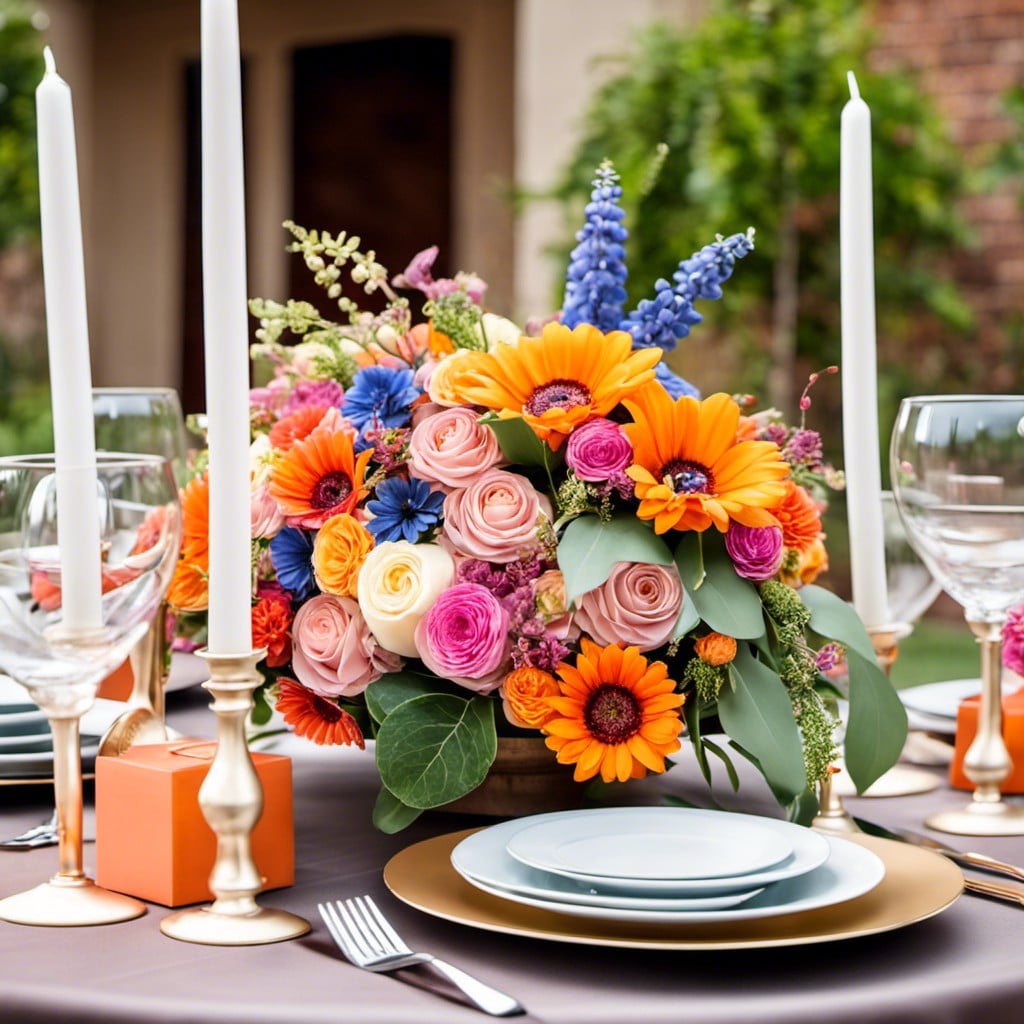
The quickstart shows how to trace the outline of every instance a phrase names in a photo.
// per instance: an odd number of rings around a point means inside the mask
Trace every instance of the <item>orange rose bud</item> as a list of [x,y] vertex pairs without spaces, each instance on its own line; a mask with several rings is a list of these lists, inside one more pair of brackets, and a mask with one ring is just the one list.
[[555,713],[544,698],[557,696],[561,693],[557,680],[549,673],[540,669],[525,666],[510,672],[500,690],[505,715],[510,723],[520,728],[541,728]]
[[368,553],[374,546],[374,539],[368,530],[351,515],[343,513],[332,517],[318,531],[314,543],[312,563],[316,580],[322,591],[336,596],[357,598],[357,576]]
[[736,640],[729,636],[713,632],[695,641],[695,653],[706,663],[715,667],[727,664],[733,661],[736,655],[737,647]]

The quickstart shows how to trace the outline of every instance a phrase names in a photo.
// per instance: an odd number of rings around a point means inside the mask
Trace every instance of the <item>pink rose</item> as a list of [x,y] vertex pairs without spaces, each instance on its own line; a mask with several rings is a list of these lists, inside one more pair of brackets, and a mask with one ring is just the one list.
[[278,505],[269,492],[269,485],[261,484],[252,490],[250,497],[250,511],[251,537],[257,539],[272,539],[285,524],[285,518]]
[[1007,618],[1002,630],[1002,658],[1004,666],[1019,675],[1024,676],[1024,605],[1012,608],[1008,613]]
[[684,591],[675,568],[645,563],[618,562],[604,584],[582,595],[574,622],[596,642],[603,645],[618,643],[636,646],[642,651],[648,651],[658,647],[670,640],[682,605]]
[[326,697],[355,696],[383,674],[399,670],[403,663],[401,658],[378,645],[363,617],[356,601],[323,593],[307,601],[298,611],[292,625],[292,662],[294,671],[299,681],[316,693]]
[[764,581],[776,576],[784,559],[783,531],[776,526],[750,527],[732,521],[725,535],[725,546],[738,575],[756,582]]
[[633,456],[632,446],[621,426],[608,419],[596,418],[581,425],[570,435],[566,445],[566,463],[579,479],[590,482],[602,482],[613,478],[624,471],[631,463]]
[[537,547],[537,532],[542,516],[550,519],[551,509],[547,498],[539,494],[524,477],[502,469],[491,469],[478,476],[469,486],[451,492],[444,501],[444,534],[460,554],[502,564],[516,560],[524,551]]
[[503,457],[494,432],[488,427],[478,422],[478,414],[472,409],[466,407],[444,408],[419,423],[412,432],[409,442],[410,467],[413,475],[432,483],[440,484],[447,490],[466,486],[483,471],[496,465]]
[[510,622],[508,613],[491,591],[476,583],[462,583],[443,591],[432,607],[420,621],[416,630],[416,645],[422,661],[432,672],[477,692],[486,693],[496,688],[503,680],[510,652],[509,629]]

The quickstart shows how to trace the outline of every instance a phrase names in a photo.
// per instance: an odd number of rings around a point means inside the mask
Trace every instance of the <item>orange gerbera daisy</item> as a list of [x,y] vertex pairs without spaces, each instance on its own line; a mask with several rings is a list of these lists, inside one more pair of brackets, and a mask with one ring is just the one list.
[[293,679],[280,678],[277,683],[276,707],[286,722],[298,736],[306,738],[319,745],[356,745],[362,750],[365,746],[363,735],[353,716],[333,702],[314,693]]
[[736,440],[740,409],[734,399],[721,392],[701,401],[685,396],[675,401],[660,384],[651,384],[625,403],[635,420],[624,427],[634,450],[634,464],[625,471],[635,483],[635,492],[640,501],[637,513],[641,519],[654,520],[656,534],[672,529],[705,531],[712,524],[724,534],[731,519],[752,528],[777,524],[770,511],[784,499],[789,468],[774,441]]
[[206,610],[209,602],[209,571],[208,556],[204,554],[195,560],[182,559],[177,563],[167,595],[168,603],[177,610],[189,612]]
[[320,426],[305,439],[295,442],[273,467],[269,487],[270,493],[280,507],[290,525],[315,530],[334,515],[351,512],[366,492],[363,486],[366,467],[373,453],[371,448],[356,457],[353,447],[354,435],[347,430]]
[[557,322],[544,326],[541,338],[521,338],[517,346],[499,344],[492,353],[473,353],[460,367],[460,376],[454,383],[459,401],[496,410],[501,418],[522,417],[552,449],[558,449],[570,431],[592,417],[603,416],[644,384],[654,379],[654,366],[661,357],[661,350],[654,347],[632,351],[630,334],[618,330],[605,334],[589,324],[581,324],[572,330]]
[[792,481],[787,481],[787,489],[781,504],[773,511],[783,531],[783,543],[785,547],[795,549],[802,554],[808,552],[811,548],[822,536],[822,528],[819,507],[806,489]]
[[207,474],[192,478],[180,492],[180,500],[182,512],[182,532],[181,555],[182,559],[192,561],[207,559],[209,546],[209,483]]
[[668,678],[666,665],[661,661],[648,662],[635,647],[610,646],[602,648],[585,638],[574,667],[564,662],[558,668],[561,696],[544,698],[556,715],[543,724],[547,746],[556,752],[559,763],[575,765],[574,778],[581,782],[599,774],[605,782],[643,777],[648,771],[658,773],[665,771],[664,757],[680,749],[679,735],[683,727],[678,711],[685,698],[675,691],[676,682]]
[[305,439],[321,422],[329,407],[320,405],[303,406],[276,422],[269,432],[269,440],[273,448],[283,451],[289,450],[297,441]]

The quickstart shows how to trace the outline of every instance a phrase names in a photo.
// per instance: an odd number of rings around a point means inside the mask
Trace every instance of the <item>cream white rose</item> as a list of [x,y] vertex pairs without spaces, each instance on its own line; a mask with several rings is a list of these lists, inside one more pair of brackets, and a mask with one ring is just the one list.
[[509,319],[492,313],[484,313],[481,318],[481,324],[477,332],[482,334],[482,340],[486,340],[488,350],[492,351],[501,343],[516,347],[522,334],[521,329]]
[[440,595],[454,580],[455,564],[450,554],[438,545],[396,541],[379,543],[366,557],[358,576],[358,602],[364,618],[379,644],[391,651],[405,657],[418,657],[414,636],[418,624]]

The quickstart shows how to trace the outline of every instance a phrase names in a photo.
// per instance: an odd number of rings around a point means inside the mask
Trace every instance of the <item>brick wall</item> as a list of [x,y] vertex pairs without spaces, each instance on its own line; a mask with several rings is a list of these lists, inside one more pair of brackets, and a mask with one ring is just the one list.
[[[873,60],[880,70],[902,65],[919,73],[921,82],[948,120],[953,140],[963,148],[971,165],[982,166],[996,144],[1018,129],[1001,111],[1001,96],[1009,87],[1024,84],[1024,0],[875,0],[878,43]],[[1024,316],[1024,214],[1012,184],[967,199],[963,211],[977,233],[979,251],[956,267],[955,274],[979,315],[979,340],[984,353],[1005,352],[1011,324]],[[1006,390],[1021,388],[1016,360],[1011,359],[989,368],[999,379],[992,381],[996,388]]]

